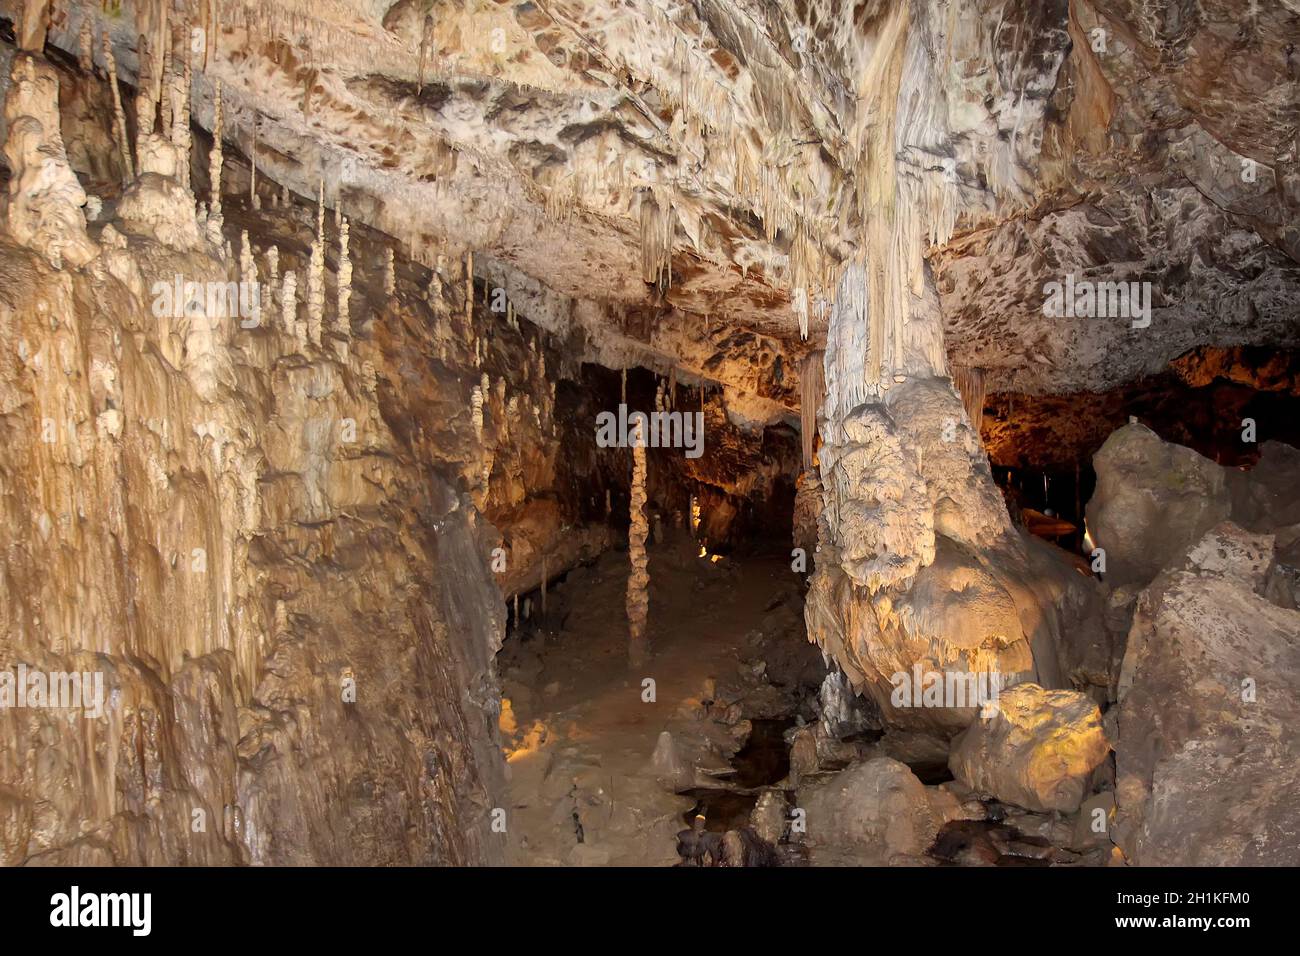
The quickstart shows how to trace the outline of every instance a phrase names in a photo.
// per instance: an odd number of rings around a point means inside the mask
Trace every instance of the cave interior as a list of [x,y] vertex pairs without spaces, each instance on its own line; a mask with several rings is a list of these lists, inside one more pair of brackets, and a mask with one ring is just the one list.
[[1153,6],[1130,0],[625,0],[277,0],[0,0],[0,701],[0,861],[7,865],[1097,866],[1300,864],[1300,10],[1234,0]]

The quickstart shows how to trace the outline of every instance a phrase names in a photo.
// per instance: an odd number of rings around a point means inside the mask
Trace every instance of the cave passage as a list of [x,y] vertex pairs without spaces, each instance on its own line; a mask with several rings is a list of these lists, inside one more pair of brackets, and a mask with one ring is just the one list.
[[1296,865],[1300,860],[1300,81],[1296,3],[989,0],[620,0],[275,0],[0,0],[0,866],[286,866],[1079,867]]

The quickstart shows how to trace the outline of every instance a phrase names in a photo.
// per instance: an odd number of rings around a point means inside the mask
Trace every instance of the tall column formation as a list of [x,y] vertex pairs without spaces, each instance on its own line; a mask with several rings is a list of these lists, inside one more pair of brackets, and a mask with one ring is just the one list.
[[630,494],[629,558],[630,564],[626,604],[629,628],[629,661],[632,666],[641,666],[649,659],[645,633],[648,614],[648,558],[645,545],[648,535],[648,523],[645,515],[647,470],[644,425],[644,417],[639,415],[636,419],[632,445],[632,474]]
[[1049,687],[1062,685],[1056,650],[1063,631],[1056,602],[1075,588],[1064,565],[1029,547],[1013,529],[978,438],[948,375],[938,294],[923,255],[926,242],[941,244],[950,237],[961,197],[948,164],[915,159],[949,154],[945,84],[955,52],[936,42],[926,4],[896,4],[856,49],[858,118],[851,133],[860,155],[860,197],[866,250],[844,272],[832,310],[824,363],[826,389],[819,461],[823,504],[815,572],[805,608],[809,637],[839,664],[854,690],[870,696],[891,723],[952,733],[978,717],[979,707],[898,708],[891,703],[892,677],[900,672],[999,673],[1004,685],[1030,679]]

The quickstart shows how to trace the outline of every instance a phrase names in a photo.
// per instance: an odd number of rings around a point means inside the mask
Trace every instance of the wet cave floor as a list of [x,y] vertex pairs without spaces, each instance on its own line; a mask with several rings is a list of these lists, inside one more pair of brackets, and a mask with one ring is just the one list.
[[709,829],[719,831],[743,825],[762,786],[774,785],[787,775],[790,760],[783,736],[825,675],[819,652],[805,640],[802,616],[802,576],[791,570],[788,548],[759,549],[711,560],[685,535],[650,548],[650,655],[646,666],[629,668],[625,603],[627,554],[611,551],[549,589],[545,617],[534,602],[533,616],[510,634],[497,660],[503,688],[502,728],[510,770],[509,861],[532,865],[672,865],[678,861],[674,836],[701,812]]
[[[536,592],[521,607],[531,607],[517,627],[513,621],[497,662],[503,693],[501,731],[509,769],[510,802],[506,822],[507,862],[516,865],[670,866],[679,864],[676,836],[702,814],[706,830],[719,834],[753,824],[761,795],[774,794],[779,816],[798,804],[798,787],[831,779],[851,761],[878,751],[883,731],[866,730],[840,742],[844,760],[822,759],[814,769],[792,770],[791,739],[818,721],[817,691],[827,672],[819,651],[805,640],[802,576],[791,570],[788,550],[774,544],[711,559],[685,534],[650,547],[650,653],[647,665],[628,666],[626,611],[627,554],[613,550],[550,585],[544,615]],[[1016,825],[1048,823],[1038,815],[1009,816],[995,801],[986,801],[987,819],[954,819],[943,826],[924,855],[910,860],[911,865],[1042,866],[1064,861],[1046,838],[1023,832]],[[952,779],[942,755],[923,749],[897,755],[924,785],[936,787]],[[779,865],[798,866],[810,862],[806,848],[788,832],[777,848]],[[853,858],[835,856],[834,865],[853,863]]]

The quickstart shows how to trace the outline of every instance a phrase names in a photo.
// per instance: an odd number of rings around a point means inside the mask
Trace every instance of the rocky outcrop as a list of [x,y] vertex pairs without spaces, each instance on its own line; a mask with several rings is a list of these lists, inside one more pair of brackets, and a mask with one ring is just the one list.
[[1077,812],[1090,787],[1093,773],[1110,752],[1097,705],[1083,694],[1066,690],[1048,690],[1027,682],[1002,692],[986,717],[976,721],[953,741],[949,762],[954,778],[973,789],[1032,811]]
[[1105,551],[1105,573],[1114,583],[1147,582],[1231,512],[1231,502],[1223,468],[1189,449],[1162,441],[1153,431],[1137,423],[1116,430],[1092,459],[1097,477],[1096,490],[1086,509],[1087,527],[1097,547]]
[[857,764],[827,780],[801,789],[796,803],[805,813],[807,832],[804,839],[810,851],[811,863],[823,865],[887,865],[914,861],[924,855],[948,817],[949,802],[924,786],[905,765],[884,756]]
[[1261,595],[1274,557],[1272,536],[1251,534],[1229,523],[1212,528],[1181,559],[1156,578],[1139,600],[1120,676],[1116,755],[1116,817],[1112,838],[1132,863],[1140,865],[1296,865],[1300,860],[1300,803],[1300,748],[1294,732],[1300,712],[1300,612],[1278,607]]

